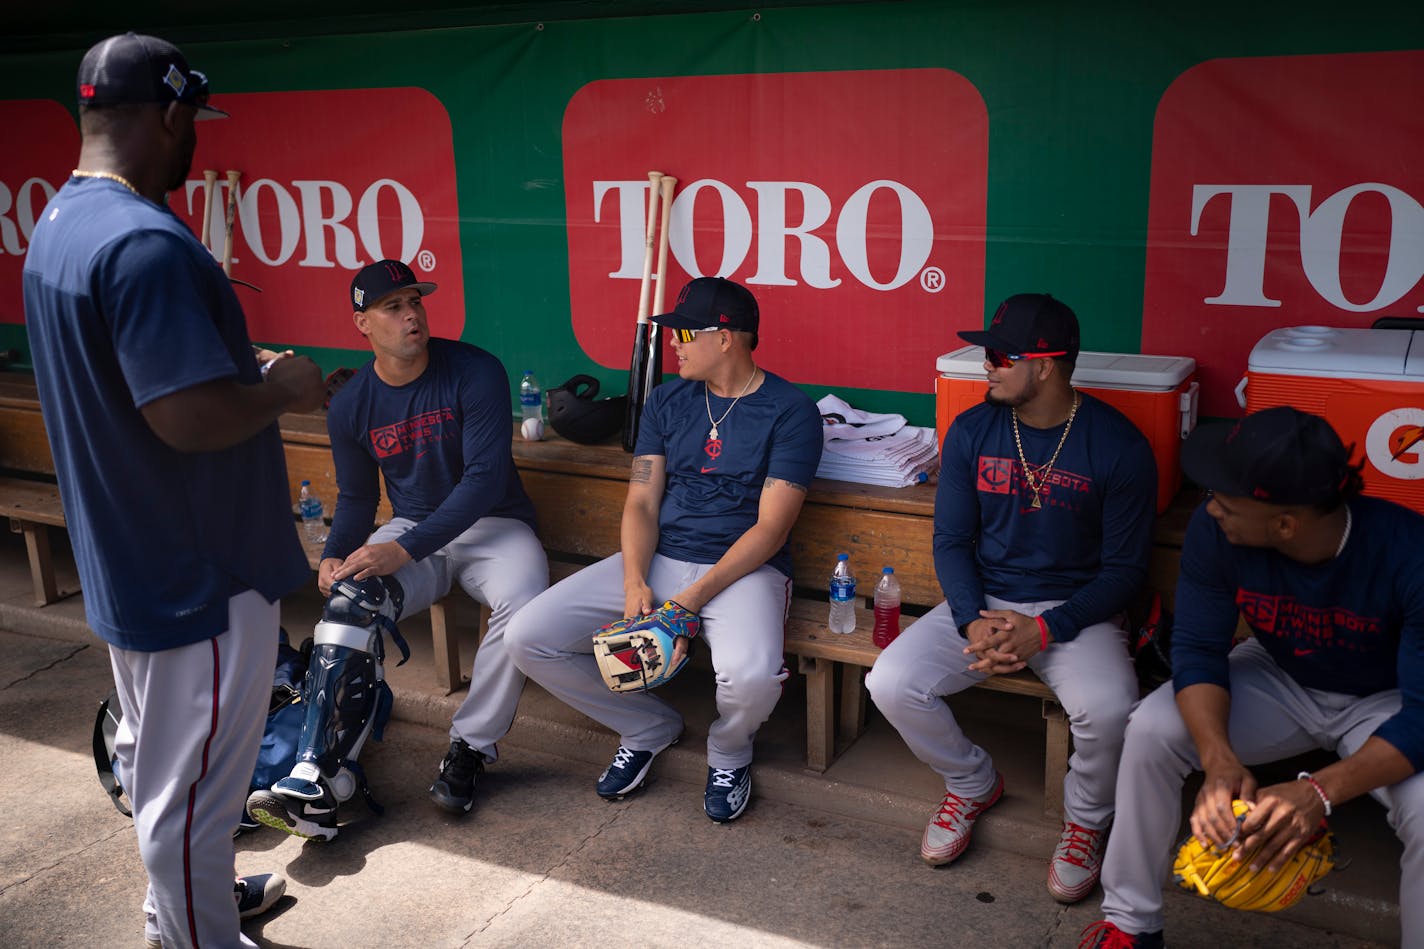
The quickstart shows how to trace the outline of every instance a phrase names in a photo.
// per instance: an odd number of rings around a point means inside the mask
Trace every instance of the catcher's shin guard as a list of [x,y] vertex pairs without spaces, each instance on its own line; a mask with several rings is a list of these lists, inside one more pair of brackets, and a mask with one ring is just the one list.
[[335,808],[361,789],[374,807],[356,760],[366,740],[374,731],[377,738],[390,710],[391,696],[383,675],[383,632],[391,632],[405,651],[393,624],[403,601],[401,586],[391,577],[361,581],[337,581],[315,630],[313,651],[304,687],[307,710],[292,774],[276,782],[271,791],[289,801],[287,831],[303,836],[335,836]]

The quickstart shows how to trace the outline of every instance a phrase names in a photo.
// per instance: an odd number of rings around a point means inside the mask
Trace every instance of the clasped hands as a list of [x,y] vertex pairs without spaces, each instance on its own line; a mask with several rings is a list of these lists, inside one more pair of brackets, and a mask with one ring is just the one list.
[[991,675],[1011,673],[1025,668],[1029,659],[1041,650],[1041,634],[1036,618],[1011,610],[984,610],[980,611],[979,618],[970,622],[965,631],[968,644],[962,652],[978,657],[968,666],[970,670]]

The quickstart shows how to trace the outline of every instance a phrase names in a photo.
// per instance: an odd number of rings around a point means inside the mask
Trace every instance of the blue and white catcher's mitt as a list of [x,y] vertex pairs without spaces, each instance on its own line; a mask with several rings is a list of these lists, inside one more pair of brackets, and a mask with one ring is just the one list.
[[669,599],[656,611],[640,616],[628,617],[600,628],[593,637],[594,654],[600,673],[608,686],[613,692],[644,691],[662,685],[682,670],[689,658],[686,654],[675,668],[671,666],[676,639],[680,637],[695,638],[700,630],[700,617]]

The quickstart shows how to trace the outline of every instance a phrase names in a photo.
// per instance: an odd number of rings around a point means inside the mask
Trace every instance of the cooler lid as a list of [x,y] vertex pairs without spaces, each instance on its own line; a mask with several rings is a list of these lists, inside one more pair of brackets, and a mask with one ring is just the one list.
[[[1196,361],[1189,357],[1114,353],[1082,351],[1079,355],[1072,380],[1076,385],[1143,391],[1172,391],[1196,371]],[[982,347],[970,345],[940,356],[936,364],[940,374],[953,378],[970,378],[983,381],[984,351]]]
[[1299,374],[1319,377],[1393,379],[1424,377],[1424,340],[1419,340],[1420,334],[1412,331],[1314,326],[1281,327],[1268,333],[1252,349],[1248,362],[1249,371],[1270,374]]

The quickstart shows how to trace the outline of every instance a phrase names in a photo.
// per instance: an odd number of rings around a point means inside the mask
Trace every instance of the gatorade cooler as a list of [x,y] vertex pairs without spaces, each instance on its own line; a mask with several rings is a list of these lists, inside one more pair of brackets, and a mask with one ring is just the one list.
[[1250,354],[1247,374],[1238,390],[1238,401],[1250,412],[1285,404],[1325,417],[1347,445],[1354,445],[1353,459],[1366,462],[1362,471],[1366,492],[1424,513],[1424,332],[1395,329],[1353,329],[1313,326],[1275,329],[1260,340]]
[[[1187,357],[1108,353],[1080,351],[1073,377],[1073,385],[1122,411],[1143,433],[1151,444],[1158,471],[1158,512],[1165,511],[1181,486],[1179,461],[1181,440],[1196,426],[1198,388],[1195,359]],[[937,359],[936,400],[937,431],[941,443],[955,416],[983,401],[986,385],[983,347],[970,345],[941,356]]]

